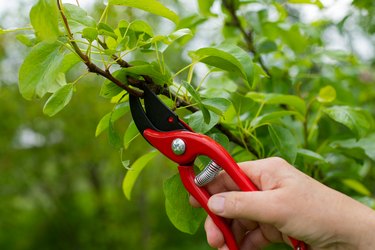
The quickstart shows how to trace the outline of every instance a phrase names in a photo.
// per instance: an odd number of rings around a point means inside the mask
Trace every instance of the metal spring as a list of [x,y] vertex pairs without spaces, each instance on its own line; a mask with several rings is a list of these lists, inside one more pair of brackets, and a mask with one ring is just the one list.
[[220,166],[213,161],[211,160],[209,164],[204,168],[202,172],[197,175],[194,180],[195,184],[200,187],[205,185],[212,181],[218,174],[222,169]]

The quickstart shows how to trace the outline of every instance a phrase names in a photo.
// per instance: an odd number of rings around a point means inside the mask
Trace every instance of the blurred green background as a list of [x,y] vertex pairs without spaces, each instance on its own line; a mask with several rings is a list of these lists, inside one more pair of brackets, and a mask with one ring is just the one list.
[[[54,118],[48,118],[42,114],[42,102],[28,102],[22,99],[15,84],[2,85],[0,92],[0,112],[2,119],[0,126],[0,199],[0,249],[207,249],[203,232],[192,236],[180,232],[171,225],[165,213],[162,180],[167,175],[173,173],[172,166],[166,168],[162,158],[150,168],[142,174],[134,190],[133,200],[128,201],[123,194],[121,186],[125,170],[121,164],[120,153],[109,145],[106,136],[94,137],[96,125],[101,114],[105,114],[111,107],[104,100],[94,98],[99,90],[94,83],[87,83],[79,89],[69,109]],[[128,155],[126,151],[123,156],[133,161],[137,154]],[[141,141],[135,144],[142,150],[147,146]]]
[[[85,78],[85,83],[81,84],[68,108],[51,119],[42,113],[45,99],[30,102],[23,99],[19,93],[17,83],[18,68],[27,49],[17,41],[14,34],[0,35],[0,200],[0,249],[122,249],[209,249],[205,239],[203,228],[194,236],[179,232],[170,222],[164,209],[163,179],[175,173],[175,165],[158,156],[149,169],[143,173],[135,186],[131,202],[126,199],[122,190],[122,181],[126,171],[121,162],[121,153],[111,146],[105,132],[96,139],[95,134],[96,126],[101,117],[112,110],[113,104],[98,96],[101,82],[95,77]],[[1,1],[0,16],[0,28],[24,27],[28,25],[28,12],[34,1],[11,1],[7,7]],[[145,150],[150,150],[149,146],[140,138],[138,142],[133,144],[132,153],[122,152],[122,158],[133,162]],[[123,120],[117,125],[126,127],[129,121]]]
[[[111,146],[105,133],[96,138],[95,133],[96,126],[100,119],[113,108],[113,104],[98,96],[101,82],[95,77],[85,78],[85,82],[81,84],[68,107],[51,119],[42,113],[43,106],[46,100],[26,101],[19,94],[17,83],[18,68],[28,49],[16,41],[15,34],[0,35],[0,199],[0,249],[128,249],[132,250],[173,249],[210,249],[206,242],[203,225],[195,236],[179,232],[169,221],[165,212],[163,190],[163,180],[175,173],[175,165],[160,156],[142,174],[136,184],[131,201],[126,200],[121,187],[126,170],[121,163],[122,158],[132,162],[150,148],[142,138],[138,138],[136,143],[132,143],[132,151],[119,152]],[[24,27],[28,25],[28,12],[34,1],[20,0],[8,1],[6,9],[3,0],[0,5],[0,28]],[[103,5],[98,4],[90,12],[100,15]],[[126,127],[130,120],[123,119],[115,125]],[[375,27],[367,25],[367,19],[363,19],[363,27]],[[288,249],[283,246],[276,246],[272,249]],[[82,1],[85,5],[89,5],[90,1]],[[370,21],[373,25],[372,16]]]

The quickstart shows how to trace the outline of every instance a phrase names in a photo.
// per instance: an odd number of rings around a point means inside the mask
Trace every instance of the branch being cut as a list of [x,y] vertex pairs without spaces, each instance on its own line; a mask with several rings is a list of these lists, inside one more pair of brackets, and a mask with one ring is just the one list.
[[[104,70],[99,67],[91,61],[87,55],[83,53],[75,41],[72,33],[67,19],[62,8],[61,0],[57,0],[58,8],[60,12],[67,34],[69,42],[76,53],[80,57],[87,67],[89,72],[95,73],[100,75],[111,81],[115,84],[121,88],[125,90],[130,94],[141,97],[144,94],[140,90],[132,88],[131,85],[136,87],[142,84],[148,84],[151,88],[156,94],[161,94],[176,101],[177,105],[180,107],[184,107],[193,113],[199,111],[199,109],[193,106],[188,102],[181,98],[176,94],[171,92],[168,88],[155,84],[151,77],[142,74],[143,80],[136,79],[129,76],[127,79],[130,85],[124,83],[119,80],[113,76],[109,70]],[[258,152],[246,141],[242,140],[236,136],[229,130],[220,124],[217,124],[215,127],[220,131],[227,136],[229,140],[238,145],[247,149],[257,158],[259,158]],[[112,55],[112,59],[119,65],[125,69],[132,66],[127,62],[116,55]],[[102,48],[107,49],[108,47],[106,43],[99,40],[98,42]]]
[[63,10],[61,0],[57,0],[57,5],[63,21],[69,41],[69,42],[76,53],[82,60],[85,64],[87,67],[89,72],[95,73],[100,75],[108,79],[121,88],[125,90],[129,93],[136,96],[142,96],[144,93],[136,89],[132,88],[128,85],[122,82],[116,78],[111,74],[109,70],[104,70],[100,68],[90,60],[90,59],[87,55],[82,52],[78,45],[75,41],[68,22]]

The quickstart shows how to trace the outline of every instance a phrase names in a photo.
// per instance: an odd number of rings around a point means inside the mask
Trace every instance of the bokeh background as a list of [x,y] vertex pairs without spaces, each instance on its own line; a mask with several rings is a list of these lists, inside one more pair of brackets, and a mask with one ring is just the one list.
[[[126,171],[121,162],[122,158],[133,162],[148,146],[141,138],[132,146],[132,152],[120,152],[111,146],[105,133],[99,137],[95,137],[96,126],[100,119],[113,108],[113,104],[98,96],[101,82],[95,77],[86,78],[80,87],[66,110],[52,118],[46,116],[42,112],[45,99],[30,102],[23,99],[19,93],[17,83],[18,69],[27,51],[26,47],[16,40],[16,34],[0,35],[0,199],[0,249],[46,249],[202,249],[208,249],[203,230],[193,236],[178,231],[168,220],[164,206],[163,179],[175,173],[173,165],[162,157],[158,157],[152,167],[142,174],[134,188],[133,199],[129,202],[122,192],[122,181]],[[0,27],[4,28],[28,27],[28,12],[35,1],[18,0],[14,1],[0,0]],[[88,1],[80,1],[94,12],[103,8],[102,2]],[[125,119],[117,125],[126,127],[129,121]]]
[[[133,144],[131,153],[126,151],[120,152],[111,146],[105,133],[95,138],[95,130],[100,118],[111,110],[113,105],[99,96],[100,84],[98,78],[92,77],[85,78],[69,106],[53,118],[45,116],[42,112],[45,99],[30,102],[23,99],[18,92],[17,79],[18,69],[28,49],[16,40],[16,34],[0,35],[0,206],[0,249],[47,249],[135,249],[140,250],[163,249],[209,249],[202,226],[196,235],[190,235],[177,231],[169,221],[165,211],[162,187],[165,178],[175,173],[175,166],[161,157],[157,157],[153,165],[143,172],[136,184],[132,200],[128,201],[123,194],[121,186],[126,171],[120,160],[127,159],[133,162],[148,146],[141,138]],[[8,1],[0,0],[0,28],[28,27],[28,12],[35,1],[19,0]],[[354,29],[351,34],[356,37],[353,48],[362,59],[370,63],[374,60],[373,34],[370,39]],[[326,1],[332,8],[324,14],[341,21],[352,1]],[[79,1],[94,14],[99,15],[104,6],[101,1],[87,1]],[[300,18],[313,19],[322,15],[317,8],[302,7]],[[325,35],[332,40],[331,46],[339,49],[348,45],[335,32]],[[195,1],[186,1],[185,7],[191,11],[196,11]],[[124,119],[117,124],[126,127],[130,120]],[[196,42],[204,43],[208,41],[200,40]],[[273,249],[284,249],[278,246]]]

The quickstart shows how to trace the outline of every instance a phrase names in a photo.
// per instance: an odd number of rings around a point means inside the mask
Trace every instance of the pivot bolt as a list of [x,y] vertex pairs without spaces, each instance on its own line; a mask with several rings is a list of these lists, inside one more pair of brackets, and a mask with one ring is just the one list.
[[184,154],[184,153],[186,149],[186,145],[184,141],[182,139],[178,138],[173,140],[171,146],[173,153],[177,155],[181,155]]

